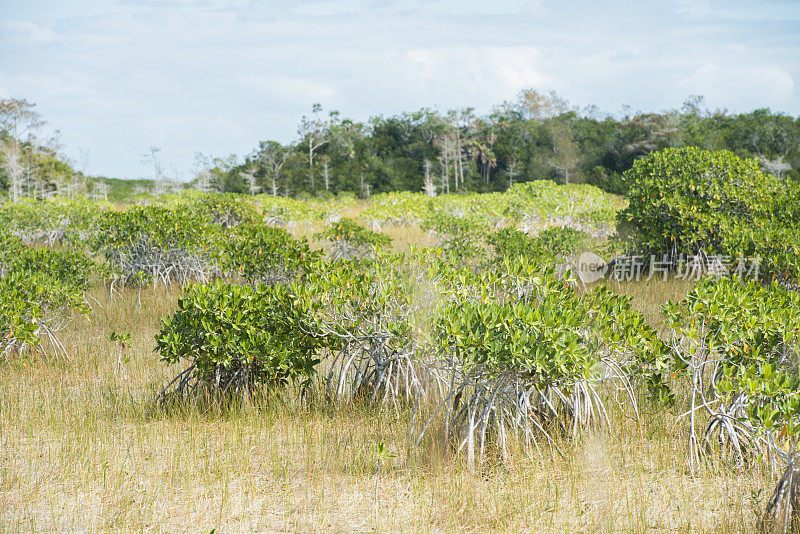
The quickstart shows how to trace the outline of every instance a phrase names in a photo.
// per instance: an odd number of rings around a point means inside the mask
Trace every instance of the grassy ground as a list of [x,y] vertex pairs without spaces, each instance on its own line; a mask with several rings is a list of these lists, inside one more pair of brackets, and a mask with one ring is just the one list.
[[[576,443],[562,443],[564,457],[551,454],[529,458],[518,454],[508,463],[486,462],[473,473],[430,442],[408,456],[409,414],[353,405],[334,410],[305,403],[296,398],[263,398],[224,410],[193,406],[181,411],[155,408],[153,399],[158,389],[181,369],[162,365],[152,350],[160,318],[175,308],[176,291],[152,290],[128,293],[112,302],[102,290],[96,290],[93,315],[76,320],[63,335],[68,356],[16,360],[0,364],[0,532],[117,531],[257,532],[326,530],[347,531],[442,531],[463,530],[624,532],[750,532],[776,477],[759,469],[742,472],[712,464],[693,477],[686,468],[686,427],[673,413],[661,411],[644,415],[638,423],[614,413],[612,427]],[[680,298],[690,285],[656,281],[616,286],[656,323],[659,304],[670,298]],[[107,340],[111,331],[132,332],[128,363],[120,364],[118,346]],[[378,455],[381,443],[391,455]]]

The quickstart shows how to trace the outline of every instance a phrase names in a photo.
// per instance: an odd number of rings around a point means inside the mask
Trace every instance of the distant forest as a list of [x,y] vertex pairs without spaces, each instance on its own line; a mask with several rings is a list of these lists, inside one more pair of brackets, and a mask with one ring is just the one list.
[[547,179],[562,183],[590,183],[612,193],[623,193],[626,187],[620,177],[636,159],[666,147],[694,146],[711,150],[729,150],[741,156],[757,158],[764,170],[783,179],[800,180],[800,119],[765,109],[739,114],[707,109],[702,97],[691,96],[681,108],[660,113],[624,111],[615,117],[601,112],[597,107],[575,108],[557,94],[524,90],[513,100],[495,107],[487,116],[468,108],[444,112],[428,109],[392,116],[376,116],[365,122],[355,121],[315,104],[299,123],[296,140],[288,145],[271,140],[261,141],[250,155],[218,157],[196,155],[192,181],[181,184],[170,182],[161,169],[158,147],[151,147],[147,157],[153,170],[152,181],[140,180],[135,186],[116,180],[84,177],[60,158],[57,143],[41,144],[30,134],[41,121],[26,101],[7,100],[0,102],[0,188],[13,197],[79,193],[107,198],[136,193],[155,194],[181,188],[236,193],[299,197],[353,193],[365,197],[374,193],[392,191],[424,191],[430,194],[502,191],[514,183]]

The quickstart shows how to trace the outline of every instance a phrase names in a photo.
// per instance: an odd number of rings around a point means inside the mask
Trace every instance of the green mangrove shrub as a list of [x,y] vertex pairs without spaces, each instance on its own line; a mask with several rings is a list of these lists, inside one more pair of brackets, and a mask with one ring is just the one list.
[[[636,391],[642,383],[660,400],[670,403],[672,395],[662,375],[669,365],[668,351],[655,332],[631,306],[630,301],[600,289],[583,295],[571,281],[519,258],[504,263],[502,268],[477,272],[463,272],[454,276],[461,280],[444,299],[430,338],[433,352],[438,355],[443,385],[448,392],[435,416],[444,412],[445,439],[460,451],[465,450],[470,464],[485,453],[490,440],[498,443],[504,455],[509,454],[508,439],[514,435],[529,450],[540,450],[543,444],[555,445],[553,432],[576,437],[588,429],[608,423],[605,389],[625,392],[625,399],[638,415]],[[432,417],[420,435],[420,440],[431,422]]]
[[[702,440],[706,450],[720,451],[741,465],[751,461],[755,452],[777,452],[775,438],[779,434],[794,438],[800,429],[796,415],[800,402],[797,374],[797,361],[800,338],[800,295],[774,284],[766,286],[753,281],[746,283],[731,279],[701,281],[681,302],[670,302],[664,309],[672,330],[676,369],[689,373],[693,386],[692,410],[705,412],[708,420]],[[703,449],[693,427],[690,444],[691,457],[696,466]]]
[[262,218],[255,206],[245,196],[229,193],[203,193],[188,196],[180,203],[190,211],[196,214],[210,224],[226,228],[233,228],[243,224],[253,225],[262,222]]
[[172,364],[183,361],[189,365],[161,392],[161,397],[173,395],[184,396],[202,389],[217,394],[250,392],[258,388],[271,388],[285,385],[291,381],[307,381],[315,372],[318,359],[315,354],[322,341],[311,332],[311,311],[303,306],[304,300],[297,295],[303,286],[291,285],[237,285],[219,281],[209,284],[191,284],[186,287],[174,315],[163,319],[160,332],[156,336],[156,349],[165,363]]
[[734,231],[739,226],[753,226],[771,213],[778,185],[777,179],[763,174],[756,160],[743,159],[727,151],[712,152],[692,147],[660,151],[636,161],[633,167],[622,176],[628,185],[626,196],[630,205],[618,214],[618,221],[622,226],[635,228],[637,243],[644,254],[661,254],[696,253],[703,249],[710,253],[718,251],[727,232]]
[[5,357],[30,351],[46,352],[47,347],[57,352],[64,353],[58,334],[75,315],[89,312],[83,293],[88,288],[94,265],[89,259],[75,252],[29,248],[5,229],[0,228],[0,353]]
[[626,194],[630,205],[617,215],[622,235],[629,240],[636,252],[645,256],[676,258],[681,255],[722,255],[727,257],[761,258],[760,274],[769,278],[796,279],[800,271],[800,212],[797,207],[800,196],[794,187],[771,176],[762,173],[756,160],[739,158],[729,151],[712,152],[690,147],[657,152],[639,160],[622,176],[628,186]]
[[401,398],[411,399],[421,390],[422,381],[416,359],[417,347],[412,332],[415,317],[421,304],[414,296],[416,283],[414,267],[404,261],[403,257],[384,257],[373,260],[339,262],[323,265],[305,279],[307,303],[303,305],[313,310],[313,332],[324,340],[328,364],[326,383],[329,398],[348,401],[360,399],[392,404],[397,409]]
[[421,228],[439,237],[438,245],[452,262],[459,263],[480,263],[485,257],[485,251],[482,244],[489,228],[484,222],[470,218],[454,215],[448,212],[431,209]]
[[25,244],[42,244],[46,245],[65,244],[77,248],[82,248],[83,242],[88,237],[92,223],[108,206],[104,203],[96,203],[86,199],[57,198],[44,200],[22,199],[15,203],[8,203],[0,206],[0,225],[4,225],[15,235],[21,238]]
[[552,262],[563,259],[567,256],[579,251],[582,247],[588,245],[588,236],[580,231],[563,227],[553,227],[542,231],[536,236],[530,236],[520,231],[510,228],[502,229],[487,236],[487,243],[493,247],[495,258],[512,258],[523,256],[529,259],[546,262]]
[[550,227],[565,227],[581,231],[595,238],[605,238],[614,234],[615,218],[620,202],[613,196],[592,185],[582,184],[558,185],[549,180],[535,180],[527,182],[515,184],[505,192],[504,210],[515,222],[519,222],[524,232],[532,234]]

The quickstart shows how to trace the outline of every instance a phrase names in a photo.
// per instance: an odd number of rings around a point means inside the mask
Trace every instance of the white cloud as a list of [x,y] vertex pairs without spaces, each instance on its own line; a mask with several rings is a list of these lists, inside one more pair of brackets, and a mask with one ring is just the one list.
[[693,20],[719,21],[732,20],[746,21],[751,24],[758,21],[770,21],[785,22],[791,20],[800,20],[800,12],[796,0],[760,0],[756,2],[748,0],[676,0],[676,11],[687,18]]
[[488,100],[498,103],[503,99],[511,96],[522,88],[547,85],[547,78],[537,67],[540,54],[536,48],[527,46],[509,47],[483,46],[460,46],[418,49],[409,50],[406,54],[407,84],[421,92],[426,92],[435,98],[462,93],[478,98],[481,105]]

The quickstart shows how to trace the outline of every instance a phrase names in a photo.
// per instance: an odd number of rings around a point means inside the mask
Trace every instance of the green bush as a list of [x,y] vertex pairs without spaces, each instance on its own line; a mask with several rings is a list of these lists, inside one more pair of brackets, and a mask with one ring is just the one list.
[[546,226],[568,227],[585,232],[595,237],[606,237],[612,233],[619,202],[617,198],[593,186],[586,184],[558,185],[548,180],[535,180],[528,182],[515,184],[505,192],[506,211],[522,224],[526,231],[533,231]]
[[635,229],[639,244],[648,255],[672,252],[693,254],[701,250],[717,253],[726,233],[738,226],[753,226],[772,213],[779,186],[777,179],[762,173],[756,160],[742,159],[727,151],[711,152],[691,147],[659,151],[637,161],[623,176],[628,185],[629,206],[618,214],[618,221],[622,226]]
[[318,360],[314,353],[321,341],[308,333],[309,327],[310,311],[299,305],[296,293],[297,288],[284,285],[239,286],[218,281],[212,284],[190,284],[180,298],[175,315],[163,319],[160,332],[156,337],[156,349],[163,361],[170,364],[185,360],[191,364],[181,376],[185,379],[177,386],[182,393],[192,377],[196,383],[223,392],[230,390],[248,391],[255,387],[284,385],[295,379],[308,379],[314,372]]
[[554,431],[577,435],[588,428],[607,423],[604,390],[625,392],[635,412],[638,386],[644,386],[659,401],[671,403],[673,398],[664,376],[670,362],[667,348],[628,299],[617,296],[602,288],[586,293],[579,292],[574,284],[521,258],[503,261],[497,269],[453,272],[445,286],[454,288],[443,295],[441,307],[434,318],[430,341],[434,353],[439,354],[449,394],[445,397],[447,419],[444,423],[448,440],[454,440],[459,450],[468,448],[468,459],[493,436],[505,450],[504,435],[523,436],[525,445],[536,448],[540,439],[552,442]]
[[5,225],[26,243],[37,243],[51,245],[58,243],[65,243],[78,248],[82,248],[83,242],[87,237],[91,226],[98,216],[107,208],[106,204],[93,202],[86,199],[77,199],[57,198],[46,200],[35,200],[26,198],[14,203],[8,203],[0,206],[0,225]]
[[58,333],[76,314],[87,313],[89,309],[83,296],[82,288],[69,281],[65,282],[47,273],[41,271],[13,270],[4,273],[0,278],[0,354],[6,356],[11,353],[21,353],[29,349],[43,349],[42,341],[46,342],[54,351],[63,352],[63,347],[58,338]]
[[207,223],[227,228],[232,228],[244,224],[255,224],[261,222],[262,218],[255,207],[246,196],[229,193],[203,193],[194,195],[187,195],[188,199],[183,201],[183,205],[190,211],[204,219]]
[[57,334],[75,314],[89,312],[82,293],[88,288],[95,266],[87,257],[77,252],[51,250],[47,248],[33,249],[23,244],[21,239],[10,234],[7,229],[0,227],[0,354],[20,353],[28,349],[42,348],[41,341],[46,340],[52,349],[62,350]]
[[481,245],[488,231],[488,226],[483,222],[470,218],[458,216],[442,211],[431,209],[421,228],[434,233],[440,237],[439,247],[447,254],[448,258],[455,262],[482,261],[485,256],[485,251]]
[[93,274],[98,270],[93,261],[81,253],[70,251],[56,251],[45,248],[35,249],[23,246],[15,249],[6,249],[0,253],[0,273],[7,272],[39,272],[57,280],[63,284],[73,287],[81,291],[88,289]]
[[704,409],[709,417],[705,439],[709,440],[716,433],[723,444],[738,444],[725,450],[742,463],[754,452],[751,446],[776,441],[759,442],[765,434],[780,434],[791,439],[800,434],[800,380],[796,363],[800,354],[800,294],[785,289],[774,283],[766,285],[753,281],[745,284],[734,279],[702,280],[681,302],[665,305],[665,311],[670,325],[682,342],[676,344],[674,368],[688,372],[706,400]]
[[490,375],[496,376],[512,370],[517,375],[543,387],[590,375],[590,370],[597,365],[596,353],[585,342],[578,329],[586,319],[585,311],[560,298],[557,293],[541,297],[509,302],[483,302],[467,301],[448,308],[444,313],[440,322],[441,334],[439,338],[443,350],[453,350],[456,358],[469,368],[480,366]]
[[0,265],[1,265],[7,262],[26,247],[20,238],[12,234],[9,228],[3,225],[0,225]]
[[414,276],[400,256],[386,256],[366,260],[321,264],[304,281],[305,294],[310,303],[305,305],[313,311],[313,332],[325,340],[325,349],[330,358],[327,381],[329,397],[347,400],[355,397],[397,403],[400,397],[411,397],[420,387],[412,328],[419,304],[414,298]]
[[653,386],[652,391],[660,394],[661,373],[668,368],[669,361],[666,348],[642,315],[631,306],[629,298],[614,295],[603,286],[583,295],[572,284],[554,275],[553,270],[539,268],[522,257],[505,263],[500,271],[475,274],[473,280],[464,284],[463,295],[454,299],[443,309],[435,336],[442,350],[451,352],[468,368],[477,366],[488,376],[512,373],[539,386],[551,387],[591,378],[603,356],[613,357],[619,362],[631,360],[636,372]]
[[[797,363],[800,352],[800,294],[780,287],[775,280],[768,286],[753,280],[746,284],[736,279],[708,280],[701,281],[680,303],[670,303],[664,307],[672,331],[676,370],[684,371],[690,385],[689,453],[692,467],[696,469],[701,465],[701,453],[712,453],[740,466],[748,466],[762,459],[769,459],[773,468],[778,462],[785,463],[785,470],[766,506],[761,522],[768,527],[783,523],[785,517],[795,518],[798,511],[797,493],[800,489],[800,483],[794,475],[798,467],[794,454],[800,429],[800,380]],[[706,418],[701,437],[694,422],[698,413]]]
[[38,347],[39,343],[38,333],[39,327],[38,323],[42,314],[36,303],[30,300],[24,292],[27,285],[20,275],[7,275],[0,278],[0,331],[0,354],[6,357],[13,352],[21,352],[28,348]]

